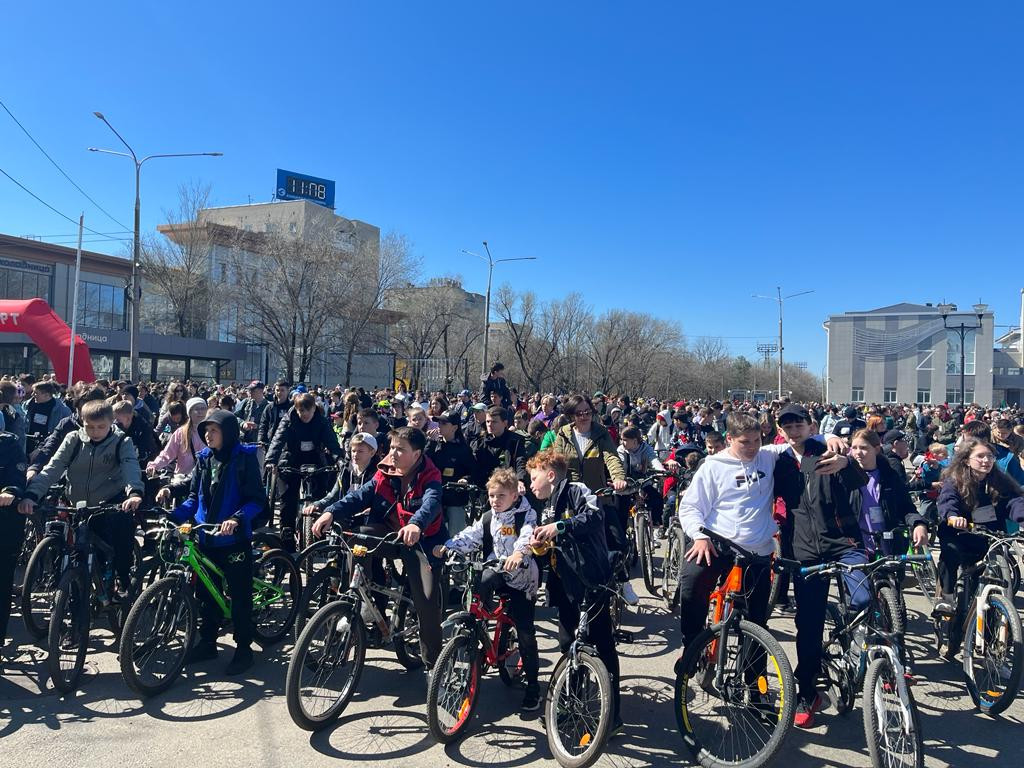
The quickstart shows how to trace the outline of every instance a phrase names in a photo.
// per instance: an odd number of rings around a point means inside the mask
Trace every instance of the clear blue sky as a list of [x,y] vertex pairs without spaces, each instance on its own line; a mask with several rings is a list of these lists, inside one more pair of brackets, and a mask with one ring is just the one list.
[[[495,257],[537,256],[536,264],[503,265],[495,275],[550,297],[581,289],[595,309],[624,305],[680,320],[687,336],[723,335],[736,353],[755,357],[754,344],[775,334],[775,306],[750,294],[817,289],[787,305],[787,356],[820,371],[825,356],[821,322],[828,313],[913,301],[988,302],[1002,324],[1016,324],[1022,263],[1024,186],[1023,7],[1019,2],[749,3],[265,3],[108,3],[86,7],[16,4],[4,10],[6,76],[0,83],[0,97],[84,190],[126,224],[131,224],[132,178],[128,162],[84,151],[91,144],[116,148],[115,139],[91,112],[101,110],[140,153],[223,150],[223,159],[158,160],[143,171],[143,228],[155,228],[181,180],[209,181],[216,205],[269,199],[278,167],[336,179],[338,212],[408,234],[431,274],[461,272],[469,289],[484,290],[486,270],[458,253],[488,239]],[[60,210],[105,233],[118,229],[63,179],[0,111],[0,166]],[[0,231],[17,235],[70,233],[74,229],[0,176]],[[91,248],[117,253],[122,243],[93,243]]]

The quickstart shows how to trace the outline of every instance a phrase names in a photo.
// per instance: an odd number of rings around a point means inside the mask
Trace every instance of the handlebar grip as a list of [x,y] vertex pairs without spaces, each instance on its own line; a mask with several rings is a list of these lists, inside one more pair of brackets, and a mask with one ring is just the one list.
[[901,561],[910,562],[927,562],[931,560],[931,554],[927,553],[915,553],[913,554],[908,554],[902,555]]
[[823,563],[818,565],[804,567],[800,567],[799,574],[805,576],[814,574],[824,570],[829,567],[830,563]]
[[773,568],[776,572],[798,572],[802,570],[802,566],[799,561],[782,558],[774,559]]

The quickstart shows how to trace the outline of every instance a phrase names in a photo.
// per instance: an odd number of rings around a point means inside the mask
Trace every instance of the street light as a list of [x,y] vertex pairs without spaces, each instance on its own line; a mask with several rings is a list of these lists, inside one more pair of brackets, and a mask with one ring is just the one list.
[[947,317],[957,311],[957,307],[952,304],[939,304],[938,308],[946,330],[954,330],[960,338],[960,406],[965,409],[966,404],[965,379],[965,337],[967,331],[983,328],[983,317],[987,309],[987,304],[979,303],[971,306],[980,324],[968,326],[961,321],[959,325],[947,325]]
[[783,305],[785,300],[808,294],[815,292],[814,290],[803,291],[788,295],[784,297],[781,293],[781,287],[777,287],[777,296],[752,295],[755,298],[759,298],[777,301],[779,312],[778,341],[778,396],[780,400],[782,399],[783,385]]
[[92,113],[106,125],[128,150],[128,153],[93,147],[89,147],[88,151],[128,157],[135,163],[135,197],[134,220],[133,251],[131,274],[130,354],[130,379],[137,383],[139,375],[139,329],[141,294],[141,287],[138,275],[140,256],[140,174],[142,165],[148,160],[160,158],[210,156],[219,158],[224,153],[214,152],[155,154],[145,156],[140,160],[133,149],[109,122],[101,112]]
[[487,362],[489,341],[489,317],[492,277],[493,267],[498,263],[515,261],[536,260],[536,257],[519,257],[505,258],[494,260],[491,255],[487,241],[483,241],[483,245],[487,253],[486,257],[476,253],[463,249],[463,253],[480,258],[488,262],[489,267],[485,303],[484,332],[484,341],[482,358],[481,379],[488,374]]

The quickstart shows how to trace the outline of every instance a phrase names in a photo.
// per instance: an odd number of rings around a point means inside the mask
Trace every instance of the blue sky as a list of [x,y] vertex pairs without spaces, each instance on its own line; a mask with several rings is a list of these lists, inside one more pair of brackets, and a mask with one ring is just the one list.
[[[219,150],[224,158],[156,161],[143,170],[143,228],[155,228],[183,180],[210,182],[216,205],[269,199],[278,166],[336,180],[338,212],[406,233],[424,260],[424,274],[462,273],[468,289],[484,290],[485,265],[459,255],[488,239],[495,257],[537,256],[537,263],[501,265],[494,276],[551,298],[578,289],[594,308],[632,307],[679,320],[687,336],[722,335],[733,351],[755,357],[755,343],[776,333],[776,306],[750,294],[817,290],[787,305],[787,359],[823,366],[825,315],[907,301],[988,302],[1001,324],[1016,324],[1019,302],[1024,175],[1021,25],[1024,9],[1019,3],[604,3],[111,3],[62,9],[23,3],[4,10],[7,76],[0,80],[0,98],[76,181],[120,222],[131,224],[132,180],[129,162],[84,151],[89,145],[116,147],[116,140],[91,112],[101,110],[140,153]],[[0,166],[53,206],[103,233],[121,229],[80,196],[0,110]],[[54,235],[74,228],[0,176],[0,233]],[[94,250],[118,252],[122,242],[90,242]]]

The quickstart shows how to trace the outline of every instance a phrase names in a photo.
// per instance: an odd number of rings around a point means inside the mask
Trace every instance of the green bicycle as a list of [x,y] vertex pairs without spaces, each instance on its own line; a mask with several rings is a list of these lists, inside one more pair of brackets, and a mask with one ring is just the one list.
[[[197,583],[208,591],[226,619],[230,617],[230,598],[219,585],[223,583],[223,572],[199,550],[195,539],[200,531],[214,532],[220,526],[205,524],[176,525],[161,520],[164,529],[158,544],[160,556],[168,565],[167,575],[155,582],[140,594],[130,610],[123,628],[119,650],[121,671],[128,688],[142,696],[152,696],[169,688],[182,671],[197,628],[198,606],[193,593]],[[292,558],[280,549],[265,551],[257,548],[254,552],[253,601],[253,630],[256,640],[264,647],[280,641],[287,635],[299,609],[302,586],[300,574]]]

